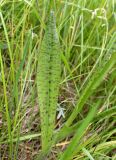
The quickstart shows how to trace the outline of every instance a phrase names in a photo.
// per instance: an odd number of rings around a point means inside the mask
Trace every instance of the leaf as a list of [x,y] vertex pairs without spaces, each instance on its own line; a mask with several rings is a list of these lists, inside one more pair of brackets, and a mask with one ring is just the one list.
[[[57,141],[60,141],[66,137],[71,135],[74,134],[77,129],[78,127],[79,129],[79,126],[83,123],[84,119],[77,122],[77,123],[72,126],[68,127],[67,126],[63,127],[63,129],[55,134],[57,134]],[[93,123],[97,122],[99,119],[102,120],[106,118],[109,118],[111,116],[115,116],[116,114],[116,106],[110,108],[109,109],[102,112],[96,115],[95,116],[92,122]]]
[[66,126],[70,126],[75,118],[76,118],[77,114],[81,111],[88,98],[93,94],[95,90],[100,84],[105,76],[112,67],[116,62],[116,53],[113,53],[111,56],[110,60],[101,68],[99,68],[99,70],[93,74],[93,75],[90,81],[87,85],[87,86],[83,91],[75,108],[68,119],[66,123]]
[[40,112],[41,124],[42,151],[47,152],[48,149],[51,145],[53,141],[53,133],[55,125],[56,107],[57,106],[58,94],[60,78],[61,68],[61,63],[60,52],[61,54],[58,36],[56,29],[56,24],[54,14],[53,10],[52,12],[51,10],[50,14],[46,28],[45,33],[40,50],[38,58],[37,81],[38,96]]
[[24,64],[26,59],[26,57],[28,53],[29,47],[31,43],[31,32],[29,32],[27,36],[24,48],[23,52],[23,56],[18,69],[15,76],[14,88],[13,89],[14,99],[17,106],[18,104],[18,83],[21,73],[23,69]]
[[96,110],[99,104],[99,100],[98,103],[93,106],[92,108],[85,119],[82,124],[77,130],[69,145],[65,151],[64,152],[59,159],[60,160],[71,160],[71,157],[72,159],[74,152],[75,154],[75,150],[78,146],[79,142],[81,138],[85,132],[86,129],[90,123],[94,116],[96,112]]

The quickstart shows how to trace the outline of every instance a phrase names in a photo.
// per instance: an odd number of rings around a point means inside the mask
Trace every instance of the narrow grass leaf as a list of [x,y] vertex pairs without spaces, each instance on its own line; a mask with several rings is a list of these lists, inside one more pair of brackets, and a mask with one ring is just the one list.
[[[57,141],[59,141],[70,135],[74,134],[74,133],[77,129],[83,122],[85,120],[81,120],[72,126],[70,127],[66,127],[68,126],[63,127],[63,129],[57,133]],[[102,120],[106,118],[110,118],[108,117],[116,115],[116,106],[113,107],[100,113],[95,116],[92,122],[93,123],[97,121]]]
[[9,39],[6,25],[4,21],[4,18],[2,12],[0,12],[0,16],[1,20],[4,30],[5,35],[7,42],[9,53],[10,58],[11,62],[11,70],[12,80],[14,83],[14,69],[13,56],[11,48]]
[[87,156],[90,160],[94,160],[94,159],[87,149],[85,148],[82,149],[83,151]]
[[76,118],[77,115],[82,109],[87,100],[92,94],[95,90],[100,84],[105,76],[112,67],[116,62],[116,53],[113,53],[111,56],[111,57],[107,63],[106,61],[106,63],[103,67],[98,69],[97,73],[95,73],[92,77],[90,81],[87,85],[87,86],[82,93],[76,106],[72,113],[68,119],[66,123],[67,126],[70,126],[75,118]]
[[8,134],[10,141],[10,156],[12,156],[12,148],[13,150],[12,146],[12,142],[11,127],[11,121],[9,113],[8,101],[7,94],[6,82],[5,78],[4,69],[2,57],[1,53],[1,49],[0,52],[0,62],[1,66],[2,80],[3,84],[4,94],[5,108],[6,112],[5,111],[7,124],[8,130]]
[[21,61],[17,72],[15,78],[16,76],[15,80],[13,92],[14,93],[14,97],[16,105],[18,105],[18,83],[21,73],[22,72],[26,57],[29,49],[31,38],[31,32],[30,32],[27,37],[26,40],[23,52],[23,56]]
[[93,118],[96,112],[97,108],[97,107],[99,103],[96,104],[96,105],[92,107],[92,108],[85,119],[80,127],[78,128],[76,133],[72,139],[69,145],[62,155],[61,156],[59,160],[71,160],[71,158],[72,158],[75,151],[75,147],[76,149],[78,145],[81,138],[85,132],[86,129]]
[[15,101],[15,102],[17,105],[16,111],[14,119],[14,129],[16,126],[18,117],[20,109],[20,104],[18,100],[18,83],[21,73],[23,69],[23,68],[26,58],[27,52],[28,54],[29,47],[31,40],[31,34],[29,33],[28,37],[27,35],[25,46],[24,45],[23,57],[19,66],[18,71],[17,71],[14,85],[13,92],[14,97]]

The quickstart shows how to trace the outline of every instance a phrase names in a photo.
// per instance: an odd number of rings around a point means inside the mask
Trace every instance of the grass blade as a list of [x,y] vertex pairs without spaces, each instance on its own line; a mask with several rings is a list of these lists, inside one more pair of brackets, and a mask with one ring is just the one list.
[[66,160],[64,159],[68,160],[72,160],[71,159],[73,156],[75,149],[75,147],[76,149],[78,145],[81,137],[83,136],[84,132],[93,118],[96,112],[97,108],[97,107],[99,103],[96,104],[96,105],[92,107],[92,108],[85,119],[80,127],[78,128],[76,133],[74,137],[73,137],[71,142],[65,151],[60,158],[60,160]]
[[23,69],[23,66],[25,62],[27,53],[28,53],[30,43],[31,39],[31,33],[29,33],[28,37],[27,35],[25,46],[24,45],[23,57],[20,63],[18,70],[16,74],[15,83],[14,84],[13,93],[14,97],[17,107],[15,112],[16,112],[14,119],[14,129],[16,126],[18,117],[20,109],[20,103],[19,102],[21,101],[18,101],[18,83],[21,73]]
[[84,105],[87,100],[92,94],[95,90],[100,84],[105,76],[112,67],[116,62],[116,53],[113,53],[109,61],[101,68],[99,68],[98,72],[94,74],[91,80],[83,92],[75,108],[72,113],[68,119],[66,123],[66,126],[70,126],[75,118],[76,118],[77,114],[81,111]]
[[6,25],[4,21],[4,16],[3,18],[2,12],[0,12],[0,16],[4,30],[4,31],[6,38],[9,52],[9,54],[11,62],[11,70],[12,80],[14,83],[14,69],[13,56],[11,48],[9,39],[7,30]]
[[[80,120],[79,122],[70,127],[66,127],[66,126],[59,132],[57,134],[57,141],[59,141],[70,135],[74,134],[77,129],[82,124],[84,120]],[[100,120],[98,119],[102,120],[106,118],[109,118],[111,116],[115,116],[116,114],[116,106],[113,107],[100,113],[95,116],[92,122],[94,123],[98,121]]]
[[8,103],[7,94],[6,83],[4,71],[3,60],[2,61],[1,49],[0,51],[0,60],[1,68],[2,78],[4,93],[4,99],[5,103],[6,117],[8,129],[8,134],[10,142],[10,157],[12,157],[12,142],[11,127],[11,121],[9,113]]

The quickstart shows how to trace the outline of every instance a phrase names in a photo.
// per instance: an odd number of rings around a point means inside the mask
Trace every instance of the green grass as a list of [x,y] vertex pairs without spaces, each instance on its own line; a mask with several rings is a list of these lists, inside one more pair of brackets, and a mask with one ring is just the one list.
[[[23,1],[15,0],[2,0],[0,3],[0,159],[17,160],[23,160],[28,159],[32,160],[39,159],[56,160],[98,160],[100,159],[115,160],[115,154],[116,142],[115,135],[116,131],[115,127],[116,105],[116,49],[115,44],[116,38],[115,25],[116,21],[115,12],[115,0],[55,0],[51,1],[43,0],[21,0]],[[54,49],[50,44],[56,44],[54,37],[55,33],[59,38],[60,44],[60,48],[55,48],[61,57],[61,66],[59,58],[49,64],[45,63],[45,68],[42,68],[43,64],[41,58],[43,39],[46,39],[44,45],[51,49],[50,55]],[[52,33],[52,28],[55,24],[48,27],[52,38],[44,37],[47,33],[46,25],[49,20],[50,7],[54,10],[54,14],[56,18],[56,30]],[[56,64],[60,65],[61,69],[61,76],[57,75],[57,79],[54,75]],[[51,72],[53,72],[52,78],[45,75],[48,66],[52,66]],[[39,94],[39,90],[46,92],[52,90],[47,98]],[[42,113],[41,101],[45,100],[47,105]],[[49,80],[54,81],[53,85],[48,84]],[[57,117],[62,111],[62,107],[64,116],[61,114],[60,118]],[[58,103],[54,98],[54,94],[58,99]],[[45,53],[50,53],[47,48]],[[57,90],[59,84],[59,96]],[[38,72],[38,66],[41,70]],[[57,89],[54,91],[55,85]],[[45,121],[45,126],[43,125]]]

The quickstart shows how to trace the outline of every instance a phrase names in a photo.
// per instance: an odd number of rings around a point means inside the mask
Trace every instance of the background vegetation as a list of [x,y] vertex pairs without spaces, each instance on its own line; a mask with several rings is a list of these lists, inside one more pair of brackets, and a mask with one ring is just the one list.
[[[61,56],[62,65],[61,72],[60,88],[57,109],[55,132],[56,139],[49,154],[46,158],[48,160],[56,159],[65,160],[71,159],[80,160],[115,160],[116,143],[115,136],[116,131],[115,127],[116,105],[116,49],[115,45],[116,39],[115,24],[116,20],[115,5],[115,0],[53,0],[51,4],[55,12],[57,29],[60,41],[60,46],[62,51]],[[37,68],[39,51],[45,30],[46,23],[48,19],[48,14],[50,7],[50,0],[1,0],[0,3],[0,159],[17,160],[32,160],[37,158],[41,153],[41,138],[40,117],[37,92]]]

